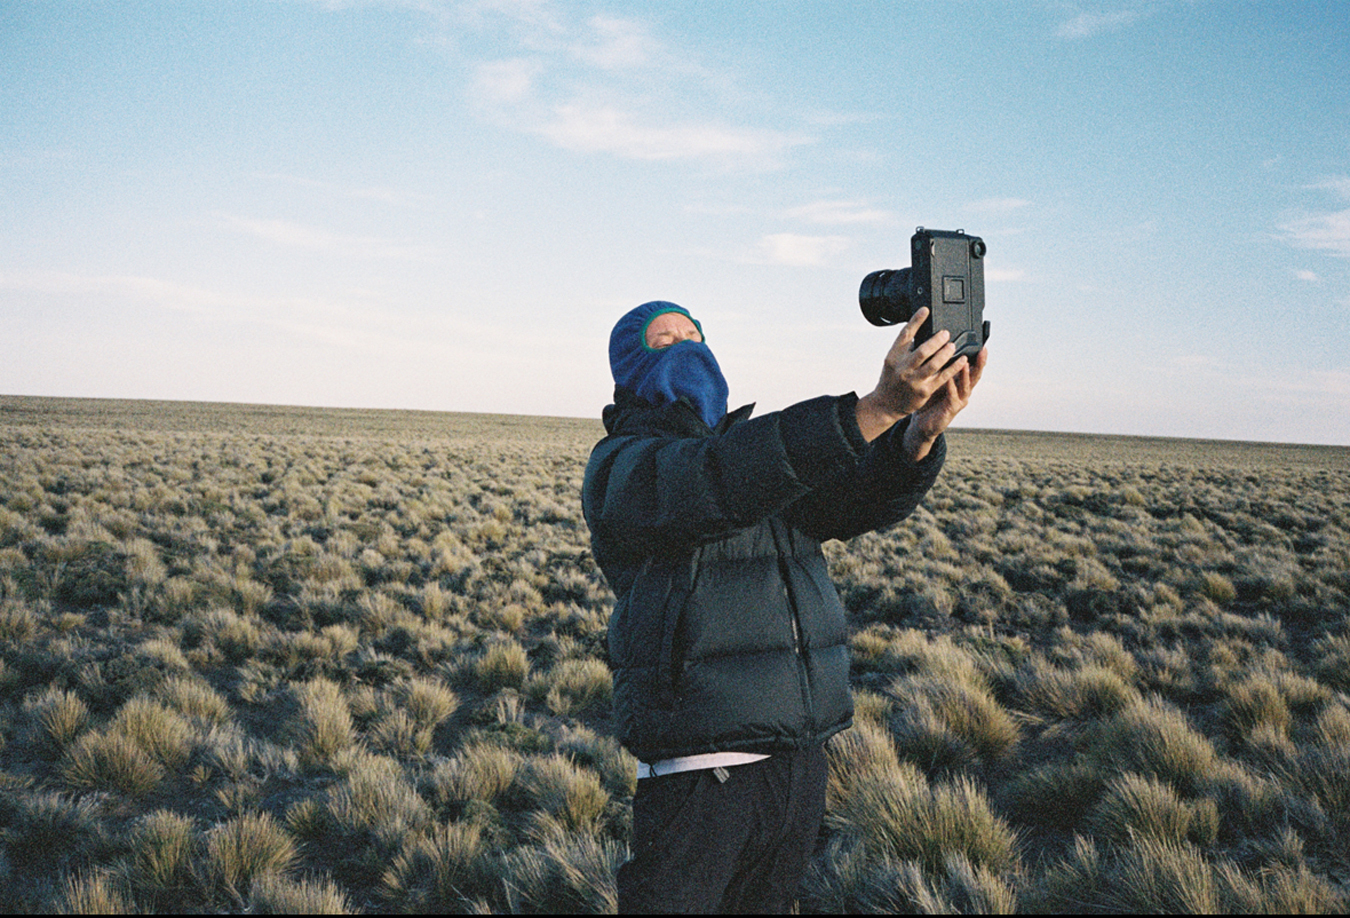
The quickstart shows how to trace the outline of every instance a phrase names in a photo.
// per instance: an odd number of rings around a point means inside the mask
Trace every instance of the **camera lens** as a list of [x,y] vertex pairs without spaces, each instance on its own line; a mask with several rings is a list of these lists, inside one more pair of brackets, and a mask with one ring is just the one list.
[[886,326],[908,321],[911,311],[909,290],[911,269],[906,268],[897,270],[885,270],[873,272],[865,277],[860,287],[859,296],[860,307],[866,319],[873,325]]
[[987,249],[983,240],[977,238],[971,242],[971,253],[974,258],[978,259],[983,257],[986,253]]

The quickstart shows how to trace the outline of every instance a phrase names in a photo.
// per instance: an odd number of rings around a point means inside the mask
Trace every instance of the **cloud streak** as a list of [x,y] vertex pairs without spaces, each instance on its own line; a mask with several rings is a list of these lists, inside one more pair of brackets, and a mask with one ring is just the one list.
[[1082,40],[1106,32],[1118,30],[1132,24],[1141,17],[1141,12],[1130,10],[1118,10],[1120,11],[1097,13],[1082,13],[1060,25],[1056,31],[1057,37],[1072,40]]
[[230,229],[259,238],[280,246],[345,257],[363,259],[425,262],[434,260],[434,252],[429,246],[400,243],[376,237],[336,233],[322,228],[278,219],[257,219],[221,214],[220,220]]
[[771,264],[798,267],[818,267],[827,265],[833,257],[838,255],[850,248],[851,240],[847,237],[831,235],[825,236],[815,236],[790,233],[765,235],[760,241],[759,252]]
[[[725,77],[707,72],[688,54],[676,54],[651,34],[645,22],[616,16],[596,16],[574,25],[552,17],[539,21],[537,4],[522,12],[508,5],[499,17],[516,32],[514,55],[474,62],[468,93],[483,115],[509,128],[540,137],[563,150],[585,154],[603,154],[636,161],[705,161],[759,169],[779,167],[790,149],[817,141],[813,135],[750,124],[719,101]],[[660,79],[631,79],[633,73],[660,70]],[[479,10],[483,28],[492,28],[492,18]]]

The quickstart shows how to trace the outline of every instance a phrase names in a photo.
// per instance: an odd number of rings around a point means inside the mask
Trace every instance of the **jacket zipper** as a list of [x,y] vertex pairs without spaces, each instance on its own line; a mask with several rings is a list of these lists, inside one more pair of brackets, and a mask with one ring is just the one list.
[[809,728],[814,731],[815,727],[809,681],[807,676],[796,601],[789,584],[789,573],[788,564],[791,556],[785,553],[777,521],[772,521],[771,528],[779,558],[780,584],[787,606],[792,631],[794,655],[796,660],[799,682],[805,717]]

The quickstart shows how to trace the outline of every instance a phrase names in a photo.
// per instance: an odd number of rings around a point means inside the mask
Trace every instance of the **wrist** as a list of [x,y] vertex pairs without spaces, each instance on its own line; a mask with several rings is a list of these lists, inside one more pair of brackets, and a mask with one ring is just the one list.
[[865,439],[870,442],[889,429],[906,415],[888,410],[881,404],[874,391],[858,399],[855,411],[858,425]]
[[931,437],[922,432],[918,424],[911,423],[905,430],[902,442],[902,449],[907,458],[914,463],[918,463],[924,460],[928,455],[936,441],[936,436]]

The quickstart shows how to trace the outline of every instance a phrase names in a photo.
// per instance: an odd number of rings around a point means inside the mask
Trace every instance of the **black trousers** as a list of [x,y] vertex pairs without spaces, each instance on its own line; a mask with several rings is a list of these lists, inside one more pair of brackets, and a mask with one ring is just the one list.
[[721,782],[713,771],[701,770],[639,780],[634,802],[632,858],[620,868],[618,879],[619,913],[786,914],[792,909],[823,818],[828,767],[824,749],[816,746],[794,752],[776,753],[770,759],[726,769],[727,779]]

